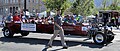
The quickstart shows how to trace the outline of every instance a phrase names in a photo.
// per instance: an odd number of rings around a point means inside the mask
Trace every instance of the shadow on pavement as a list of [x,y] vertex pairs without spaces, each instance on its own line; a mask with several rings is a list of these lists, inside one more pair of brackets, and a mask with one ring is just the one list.
[[[60,49],[49,50],[50,51],[56,51],[64,49],[62,48],[58,48]],[[48,51],[47,48],[45,48],[41,51]]]
[[87,36],[83,36],[77,35],[65,35],[65,37],[77,38],[87,38]]
[[[10,38],[0,37],[0,40],[2,43],[3,44],[7,42],[21,43],[27,43],[25,44],[35,45],[39,44],[43,45],[47,45],[47,44],[49,40],[50,39],[41,39],[39,38],[40,39],[36,38],[25,37],[17,36],[13,38]],[[76,41],[66,41],[66,42],[69,47],[77,46],[78,45],[85,46],[91,48],[101,48],[105,46],[103,45],[97,45],[91,42],[86,42],[78,41],[80,42]],[[54,46],[61,46],[61,41],[59,40],[54,40],[53,45]],[[60,50],[60,49],[56,49],[52,51],[59,50]],[[43,51],[47,50],[45,49],[43,49]]]

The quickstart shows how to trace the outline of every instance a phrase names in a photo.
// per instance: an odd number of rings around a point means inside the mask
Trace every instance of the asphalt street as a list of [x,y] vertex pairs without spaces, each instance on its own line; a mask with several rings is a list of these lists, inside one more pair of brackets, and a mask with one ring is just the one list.
[[71,35],[65,35],[65,39],[67,43],[67,45],[70,47],[67,49],[62,49],[61,42],[59,37],[57,37],[53,43],[53,47],[48,49],[45,48],[45,46],[48,42],[52,35],[51,34],[41,33],[30,33],[28,36],[24,37],[23,37],[19,34],[15,35],[15,37],[13,38],[5,38],[2,33],[1,28],[0,29],[0,51],[120,51],[120,29],[115,29],[114,27],[113,31],[116,35],[115,34],[115,39],[110,43],[109,43],[106,45],[96,45],[91,38],[91,40],[85,40],[88,38],[79,36]]

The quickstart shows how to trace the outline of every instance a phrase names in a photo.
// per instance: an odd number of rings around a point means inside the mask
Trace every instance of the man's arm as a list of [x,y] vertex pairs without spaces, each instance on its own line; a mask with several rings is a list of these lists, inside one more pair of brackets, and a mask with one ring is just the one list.
[[59,29],[63,29],[55,22],[54,23]]

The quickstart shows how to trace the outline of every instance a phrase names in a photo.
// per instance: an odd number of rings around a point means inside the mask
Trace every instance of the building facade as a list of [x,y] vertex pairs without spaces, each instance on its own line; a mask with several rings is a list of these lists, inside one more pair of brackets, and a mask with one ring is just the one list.
[[[7,14],[8,15],[10,13],[14,13],[15,11],[19,11],[19,12],[24,9],[24,0],[0,0],[0,15],[6,15]],[[33,13],[34,12],[38,13],[46,10],[44,3],[43,4],[42,0],[26,0],[26,10],[27,8],[29,12]]]

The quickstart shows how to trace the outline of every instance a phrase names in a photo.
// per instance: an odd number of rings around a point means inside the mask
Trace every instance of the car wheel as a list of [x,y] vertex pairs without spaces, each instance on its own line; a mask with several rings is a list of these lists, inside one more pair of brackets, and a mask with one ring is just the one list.
[[108,30],[107,42],[111,42],[114,38],[114,36],[113,32],[109,31]]
[[30,33],[28,32],[21,32],[22,37],[23,36],[26,36]]
[[94,42],[97,44],[105,44],[106,42],[107,36],[105,34],[98,32],[100,33],[96,33],[93,37]]
[[13,37],[14,33],[10,30],[7,28],[3,31],[4,38],[5,37],[9,38]]

